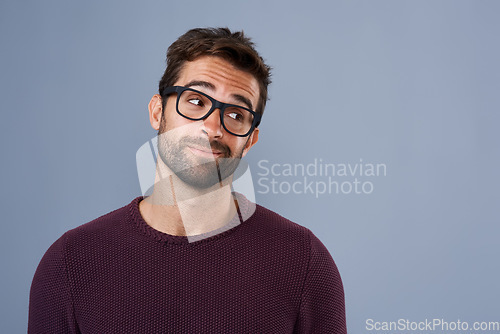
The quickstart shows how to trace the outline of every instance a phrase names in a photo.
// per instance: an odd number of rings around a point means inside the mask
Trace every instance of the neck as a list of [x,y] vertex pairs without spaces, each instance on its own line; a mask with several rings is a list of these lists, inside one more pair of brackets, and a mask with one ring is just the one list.
[[159,231],[172,235],[183,236],[191,236],[206,233],[224,227],[233,218],[237,215],[237,207],[231,191],[231,176],[209,188],[203,189],[196,188],[185,183],[169,170],[162,168],[162,170],[157,170],[154,189],[152,195],[141,201],[139,209],[147,224]]

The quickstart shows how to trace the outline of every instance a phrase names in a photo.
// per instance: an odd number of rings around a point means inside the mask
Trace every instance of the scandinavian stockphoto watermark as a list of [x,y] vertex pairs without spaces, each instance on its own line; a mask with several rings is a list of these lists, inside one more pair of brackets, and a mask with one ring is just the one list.
[[425,319],[418,321],[401,318],[394,321],[379,321],[371,318],[365,320],[365,330],[379,334],[384,334],[417,333],[421,334],[434,332],[439,333],[448,333],[473,334],[483,332],[496,333],[500,333],[500,321],[475,321],[473,322],[463,321],[459,319],[455,320],[449,320],[441,318]]
[[308,163],[280,163],[267,160],[260,160],[257,164],[257,192],[261,194],[280,194],[311,195],[317,198],[324,195],[347,195],[351,194],[358,195],[367,195],[372,194],[375,190],[375,178],[387,176],[387,165],[383,163],[364,162],[362,158],[355,162],[339,163],[324,162],[322,158],[316,158]]

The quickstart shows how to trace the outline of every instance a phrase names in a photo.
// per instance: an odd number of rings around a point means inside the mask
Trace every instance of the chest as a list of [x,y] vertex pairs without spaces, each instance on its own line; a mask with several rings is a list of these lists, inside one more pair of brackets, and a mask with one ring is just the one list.
[[291,333],[295,322],[300,302],[301,282],[301,271],[289,265],[283,266],[283,259],[257,254],[252,255],[248,253],[227,255],[220,254],[192,255],[188,252],[166,256],[154,255],[112,260],[103,262],[88,263],[84,270],[73,270],[71,277],[75,315],[83,333],[230,333],[256,332]]

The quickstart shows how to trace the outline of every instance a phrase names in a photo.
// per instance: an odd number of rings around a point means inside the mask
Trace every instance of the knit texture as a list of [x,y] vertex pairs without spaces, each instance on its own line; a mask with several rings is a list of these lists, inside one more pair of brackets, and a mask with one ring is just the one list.
[[258,205],[254,214],[246,221],[222,233],[194,242],[188,242],[187,237],[167,235],[152,228],[144,221],[139,211],[141,196],[126,206],[67,232],[50,247],[39,264],[31,286],[28,333],[287,333],[346,333],[343,286],[336,266],[325,246],[307,229],[292,222],[265,208]]

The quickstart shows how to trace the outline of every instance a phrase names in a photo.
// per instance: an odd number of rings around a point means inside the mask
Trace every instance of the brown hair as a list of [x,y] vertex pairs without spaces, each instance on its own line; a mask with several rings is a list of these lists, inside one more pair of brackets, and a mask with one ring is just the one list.
[[255,111],[262,115],[268,98],[267,88],[271,81],[270,76],[270,67],[264,63],[264,61],[254,48],[254,43],[242,32],[232,32],[227,28],[198,28],[190,30],[180,37],[168,48],[167,55],[167,66],[162,78],[159,83],[159,92],[162,97],[164,107],[166,102],[166,96],[162,95],[164,89],[169,86],[173,86],[180,76],[180,72],[183,66],[186,61],[192,61],[201,56],[217,56],[229,62],[239,69],[247,72],[253,75],[259,83],[259,101]]

